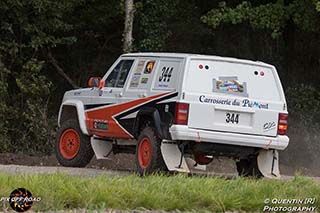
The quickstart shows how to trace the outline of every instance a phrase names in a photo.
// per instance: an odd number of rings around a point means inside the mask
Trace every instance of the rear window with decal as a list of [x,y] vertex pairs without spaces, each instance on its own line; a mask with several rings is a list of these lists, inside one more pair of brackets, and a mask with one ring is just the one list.
[[147,89],[150,84],[152,75],[153,75],[155,68],[156,64],[156,60],[144,59],[139,59],[139,60],[136,67],[135,68],[130,80],[129,87],[131,89]]
[[160,63],[157,70],[153,87],[154,90],[172,90],[176,88],[176,83],[180,66],[181,66],[181,61],[172,60],[166,59],[161,59]]
[[239,63],[223,61],[192,59],[190,62],[187,72],[186,90],[190,92],[195,92],[203,94],[210,94],[225,95],[247,97],[251,99],[270,100],[277,101],[282,100],[278,88],[276,77],[277,74],[270,67]]
[[246,96],[248,96],[247,91],[247,86],[246,82],[241,82],[239,81],[237,76],[220,76],[222,77],[218,77],[218,79],[214,78],[212,79],[213,83],[212,81],[213,92],[226,93],[237,95]]

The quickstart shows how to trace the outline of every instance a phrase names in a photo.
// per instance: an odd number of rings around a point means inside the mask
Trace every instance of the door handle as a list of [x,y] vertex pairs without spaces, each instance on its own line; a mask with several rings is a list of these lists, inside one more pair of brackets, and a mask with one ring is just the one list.
[[139,94],[138,97],[142,98],[147,97],[147,94],[145,93],[141,94]]

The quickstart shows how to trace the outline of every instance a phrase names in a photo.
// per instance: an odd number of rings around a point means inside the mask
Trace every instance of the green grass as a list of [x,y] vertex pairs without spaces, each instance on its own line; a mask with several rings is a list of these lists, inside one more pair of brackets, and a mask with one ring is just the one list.
[[[33,205],[33,210],[90,209],[88,210],[120,209],[124,210],[135,209],[141,209],[195,211],[224,211],[229,210],[262,211],[265,198],[277,198],[286,199],[299,198],[303,199],[308,198],[316,198],[316,203],[310,206],[319,206],[320,202],[320,184],[310,179],[297,176],[293,181],[285,181],[261,179],[262,180],[239,178],[232,180],[228,180],[216,177],[188,177],[183,175],[171,176],[167,176],[155,175],[142,178],[134,175],[122,177],[111,177],[103,175],[96,177],[87,177],[71,176],[62,174],[46,175],[16,175],[0,174],[0,197],[7,197],[15,188],[22,187],[26,188],[31,191],[34,197],[41,197],[42,201],[38,202]],[[0,202],[0,210],[10,209],[8,202]]]

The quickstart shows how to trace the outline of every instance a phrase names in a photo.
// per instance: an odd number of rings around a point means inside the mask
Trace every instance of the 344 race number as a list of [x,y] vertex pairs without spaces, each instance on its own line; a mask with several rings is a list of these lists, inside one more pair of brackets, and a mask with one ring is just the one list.
[[239,119],[240,115],[235,113],[226,113],[226,122],[229,123],[237,124],[239,123]]
[[173,70],[173,67],[163,67],[162,70],[161,76],[159,78],[159,82],[163,81],[164,82],[169,82],[171,78]]

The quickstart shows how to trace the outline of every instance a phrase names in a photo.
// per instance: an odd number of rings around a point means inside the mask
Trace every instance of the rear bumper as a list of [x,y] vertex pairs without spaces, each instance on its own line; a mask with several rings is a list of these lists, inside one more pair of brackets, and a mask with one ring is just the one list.
[[190,128],[186,126],[182,125],[173,125],[169,130],[171,134],[172,140],[189,140],[193,141],[202,142],[200,141],[207,142],[216,143],[230,145],[235,145],[261,148],[268,149],[284,150],[288,146],[289,142],[289,138],[286,136],[279,135],[275,137],[260,136],[232,133],[212,131],[201,130]]

